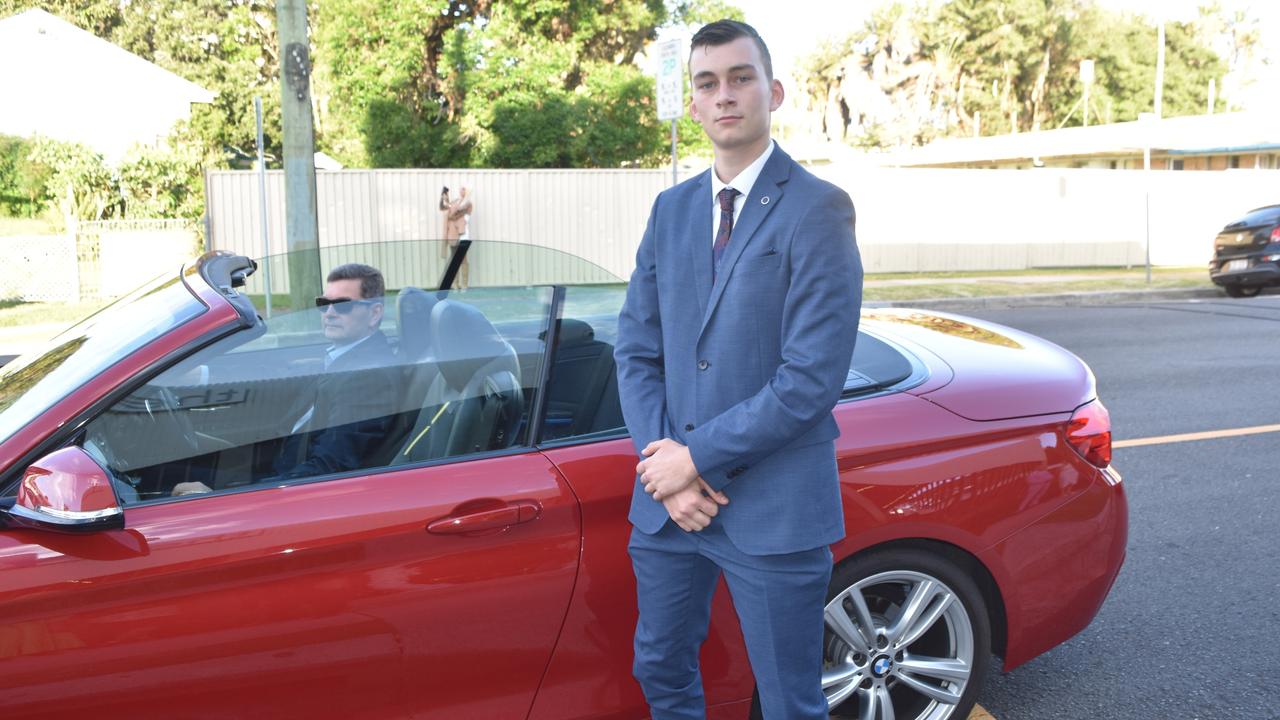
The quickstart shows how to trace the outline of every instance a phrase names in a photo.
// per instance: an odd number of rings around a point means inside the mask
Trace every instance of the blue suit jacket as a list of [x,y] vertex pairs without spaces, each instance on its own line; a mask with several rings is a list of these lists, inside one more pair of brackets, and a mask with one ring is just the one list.
[[[731,498],[718,517],[731,541],[743,552],[760,555],[795,552],[836,542],[844,533],[833,442],[839,433],[831,413],[847,376],[857,332],[863,272],[855,242],[853,205],[846,192],[811,175],[776,146],[745,202],[713,284],[710,170],[661,193],[653,205],[620,318],[616,350],[620,398],[626,422],[638,452],[655,439],[670,438],[687,445],[701,477]],[[638,530],[654,534],[668,518],[665,508],[646,494],[637,478],[629,518]]]

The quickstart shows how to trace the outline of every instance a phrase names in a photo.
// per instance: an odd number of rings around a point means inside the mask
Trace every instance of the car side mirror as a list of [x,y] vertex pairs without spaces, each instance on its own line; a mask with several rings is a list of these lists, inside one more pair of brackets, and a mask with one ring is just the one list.
[[28,467],[19,486],[14,505],[5,512],[10,525],[32,529],[70,533],[77,533],[124,528],[124,516],[107,472],[81,448],[72,446],[48,454]]

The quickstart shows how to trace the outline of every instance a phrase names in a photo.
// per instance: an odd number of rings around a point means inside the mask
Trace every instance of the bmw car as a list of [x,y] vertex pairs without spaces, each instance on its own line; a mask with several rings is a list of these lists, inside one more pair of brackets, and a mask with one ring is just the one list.
[[[465,241],[444,261],[433,242],[343,246],[257,261],[216,251],[144,286],[0,370],[0,706],[8,718],[153,717],[622,719],[648,717],[643,697],[631,674],[636,591],[626,547],[636,455],[619,409],[613,350],[625,284],[600,268],[544,248]],[[823,688],[835,717],[964,720],[991,672],[1020,666],[1085,629],[1105,600],[1125,557],[1127,510],[1123,481],[1111,462],[1111,424],[1089,368],[1073,354],[1028,333],[955,315],[900,309],[865,309],[835,419],[846,537],[832,547],[835,565],[826,608]],[[330,268],[353,260],[383,268],[387,283],[382,329],[394,347],[395,396],[363,411],[389,428],[352,469],[282,477],[272,468],[302,430],[287,410],[323,383],[357,380],[329,377],[316,283]],[[756,687],[730,599],[720,586],[702,659],[709,718],[749,718]],[[450,289],[465,253],[470,256],[471,288]]]

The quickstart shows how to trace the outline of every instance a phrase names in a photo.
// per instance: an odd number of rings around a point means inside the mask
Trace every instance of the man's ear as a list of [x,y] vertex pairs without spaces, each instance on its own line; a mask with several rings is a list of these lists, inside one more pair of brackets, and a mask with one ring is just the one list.
[[378,328],[383,318],[384,306],[384,302],[380,301],[371,307],[371,314],[370,312],[371,321],[370,326],[375,329]]
[[776,78],[771,81],[771,96],[770,111],[777,111],[785,98],[785,92],[782,83]]

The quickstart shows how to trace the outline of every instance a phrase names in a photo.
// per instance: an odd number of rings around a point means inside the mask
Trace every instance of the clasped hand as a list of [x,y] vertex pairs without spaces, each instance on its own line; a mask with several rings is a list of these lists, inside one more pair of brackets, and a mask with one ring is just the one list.
[[711,487],[698,474],[687,447],[671,439],[662,439],[649,444],[641,453],[645,458],[635,468],[644,485],[645,491],[662,503],[674,522],[686,532],[699,531],[706,528],[718,513],[718,507],[729,503],[727,496]]

